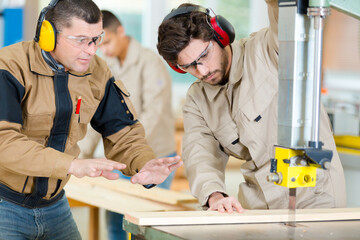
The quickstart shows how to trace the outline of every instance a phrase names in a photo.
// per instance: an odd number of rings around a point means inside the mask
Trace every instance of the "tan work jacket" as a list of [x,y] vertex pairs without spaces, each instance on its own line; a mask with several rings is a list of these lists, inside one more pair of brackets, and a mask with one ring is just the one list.
[[[172,99],[171,78],[164,64],[159,56],[149,49],[144,48],[134,39],[130,37],[130,43],[128,48],[126,57],[122,65],[117,58],[111,58],[103,56],[115,78],[121,80],[124,84],[129,93],[130,98],[135,108],[139,120],[144,126],[147,140],[157,157],[162,157],[167,156],[175,152],[174,121],[172,110]],[[101,135],[95,136],[91,134],[84,139],[81,143],[81,149],[85,156],[92,155]]]
[[[212,86],[198,80],[190,87],[184,107],[184,125],[185,131],[182,157],[185,164],[187,176],[189,180],[192,194],[197,197],[202,205],[206,205],[209,195],[214,192],[226,193],[225,182],[225,167],[230,155],[247,161],[240,168],[246,182],[240,184],[238,198],[243,207],[249,209],[265,209],[288,208],[288,189],[284,187],[267,182],[266,178],[270,171],[270,159],[274,157],[274,146],[277,141],[278,61],[278,53],[277,28],[278,12],[277,1],[267,1],[270,21],[270,27],[251,34],[249,38],[234,42],[231,46],[232,52],[232,60],[229,78],[229,82],[223,86]],[[334,154],[330,171],[318,170],[316,188],[302,188],[297,191],[297,208],[338,207],[345,207],[345,185],[343,171],[334,142],[330,124],[326,112],[322,108],[321,115],[320,139],[325,143],[324,148],[332,150]]]
[[[68,171],[72,160],[78,156],[79,152],[78,141],[84,137],[88,123],[92,120],[105,137],[104,145],[107,158],[127,164],[124,174],[133,175],[149,160],[155,158],[154,153],[146,143],[143,127],[136,119],[133,107],[129,99],[126,95],[126,90],[121,81],[114,81],[110,71],[104,60],[96,56],[93,59],[87,72],[83,73],[69,72],[65,73],[68,83],[66,87],[68,91],[67,97],[63,99],[56,99],[54,83],[54,73],[44,59],[38,44],[33,41],[18,43],[0,50],[0,97],[1,101],[0,112],[0,183],[19,193],[28,194],[34,190],[34,182],[37,177],[49,177],[47,194],[43,199],[50,199],[58,194],[69,179]],[[56,107],[58,103],[63,104],[68,99],[69,115],[66,124],[69,124],[68,133],[65,133],[64,152],[47,146],[55,124],[54,120],[57,115]],[[82,98],[79,114],[74,114],[79,96]],[[115,107],[111,105],[110,99],[123,103]],[[58,111],[64,111],[60,107]]]

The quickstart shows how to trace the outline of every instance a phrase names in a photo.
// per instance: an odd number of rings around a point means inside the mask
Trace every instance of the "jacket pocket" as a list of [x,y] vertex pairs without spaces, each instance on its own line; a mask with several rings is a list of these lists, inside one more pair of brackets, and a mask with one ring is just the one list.
[[[271,85],[270,86],[269,81],[264,81],[262,82],[262,86],[258,88],[255,92],[253,96],[251,96],[245,104],[241,107],[242,111],[249,121],[256,122],[260,122],[263,113],[268,109],[270,104],[274,103],[274,97],[277,97],[277,91],[273,88],[275,87]],[[276,106],[277,104],[277,98],[276,99]]]
[[95,107],[88,106],[86,105],[82,105],[80,109],[79,114],[75,114],[76,121],[79,123],[86,124],[90,123],[91,120],[96,110]]
[[25,113],[23,117],[23,120],[22,131],[27,133],[28,136],[48,136],[50,133],[53,123],[53,117],[51,113],[39,114],[34,115]]
[[221,146],[220,146],[224,152],[230,155],[235,155],[239,157],[241,149],[240,145],[239,144],[239,139],[238,130],[236,124],[232,121],[229,122],[213,132],[215,137],[219,142]]
[[81,139],[86,135],[87,127],[91,120],[96,110],[96,106],[91,106],[84,104],[82,104],[80,108],[79,114],[74,114],[74,118],[72,122],[70,131],[69,136],[69,140],[74,144]]

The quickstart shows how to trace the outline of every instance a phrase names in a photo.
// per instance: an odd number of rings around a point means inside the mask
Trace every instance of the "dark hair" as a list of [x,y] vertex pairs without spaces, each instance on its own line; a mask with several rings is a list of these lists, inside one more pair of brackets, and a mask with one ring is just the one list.
[[109,31],[115,32],[118,27],[123,25],[122,24],[121,21],[111,12],[106,10],[102,10],[103,24],[103,28],[106,29],[111,30]]
[[81,19],[90,24],[94,24],[98,23],[101,19],[102,15],[100,10],[96,4],[91,0],[60,0],[56,5],[56,6],[48,11],[45,18],[54,24],[57,30],[60,30],[65,27],[71,27],[71,21],[73,17]]
[[[177,65],[178,55],[183,49],[187,47],[191,39],[200,39],[205,41],[209,41],[213,38],[214,34],[213,30],[209,24],[209,16],[202,12],[196,11],[190,12],[192,13],[177,16],[163,21],[159,27],[158,34],[158,39],[157,48],[160,55],[169,63],[175,65]],[[200,6],[193,4],[186,3],[180,5],[179,8],[185,6]]]

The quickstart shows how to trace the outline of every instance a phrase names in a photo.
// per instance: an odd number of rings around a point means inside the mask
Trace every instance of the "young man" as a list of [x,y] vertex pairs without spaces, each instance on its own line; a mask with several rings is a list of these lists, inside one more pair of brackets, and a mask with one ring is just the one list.
[[[53,0],[40,16],[39,22],[43,27],[37,29],[35,41],[23,42],[1,49],[0,56],[0,134],[0,239],[81,239],[71,213],[63,188],[71,175],[78,177],[88,176],[93,177],[103,176],[108,179],[118,179],[118,174],[111,172],[116,168],[127,175],[133,175],[131,182],[145,185],[161,183],[175,169],[180,166],[179,157],[159,159],[154,159],[155,155],[146,142],[142,125],[137,121],[135,113],[122,82],[113,78],[105,62],[95,55],[98,45],[102,42],[103,33],[101,12],[91,0]],[[85,134],[88,122],[104,137],[105,152],[107,159],[78,159],[79,150],[77,143]],[[46,14],[47,21],[42,21]]]
[[[134,105],[139,121],[143,124],[147,141],[157,157],[168,157],[175,156],[174,118],[172,113],[171,84],[171,78],[160,56],[149,49],[144,48],[134,38],[127,36],[124,27],[116,16],[109,11],[102,10],[103,26],[105,34],[104,39],[99,47],[115,79],[121,79],[129,93],[129,97]],[[126,232],[122,230],[123,215],[109,211],[107,211],[106,216],[108,235],[108,239],[126,239]],[[101,135],[96,133],[90,127],[87,136],[80,142],[81,154],[92,157],[99,142]],[[173,178],[173,173],[163,182],[157,186],[169,189]],[[121,177],[126,178],[122,174],[120,174]]]
[[[268,182],[266,178],[270,171],[270,160],[273,156],[274,145],[277,141],[278,61],[278,42],[277,38],[278,2],[274,0],[267,0],[270,27],[251,34],[249,38],[242,39],[231,44],[223,44],[222,40],[230,37],[219,30],[227,28],[225,21],[220,21],[224,28],[220,28],[214,24],[205,8],[190,4],[184,4],[166,16],[159,28],[158,51],[171,66],[178,71],[187,72],[199,79],[189,88],[183,111],[185,131],[182,156],[192,192],[204,207],[222,212],[232,212],[234,207],[239,212],[244,208],[261,209],[288,208],[288,189]],[[334,154],[329,171],[318,170],[316,188],[299,188],[297,195],[297,208],[345,207],[345,190],[343,170],[335,146],[326,111],[321,112],[321,131],[320,136],[325,148],[332,150]],[[230,155],[247,161],[241,167],[245,182],[240,184],[238,198],[229,197],[226,191],[224,181],[226,163]]]

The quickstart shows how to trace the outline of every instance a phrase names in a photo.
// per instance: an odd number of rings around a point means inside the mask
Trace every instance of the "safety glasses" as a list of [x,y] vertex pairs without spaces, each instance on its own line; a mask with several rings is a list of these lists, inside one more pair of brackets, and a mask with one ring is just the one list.
[[104,38],[105,32],[103,31],[100,35],[93,37],[80,37],[76,36],[66,35],[61,32],[57,32],[59,33],[66,38],[71,45],[77,48],[79,48],[83,50],[87,50],[91,45],[93,43],[96,45],[100,45]]
[[182,65],[178,64],[177,65],[178,68],[186,72],[189,72],[194,71],[197,69],[197,65],[203,65],[208,62],[211,58],[213,50],[213,44],[211,40],[208,45],[202,53],[192,62],[191,63]]

